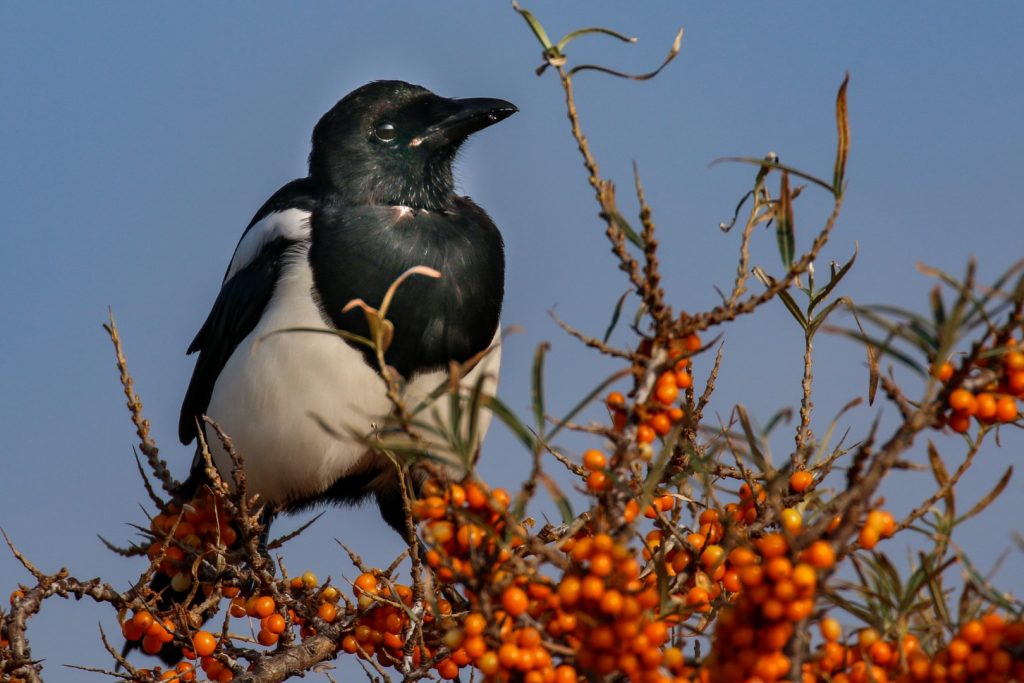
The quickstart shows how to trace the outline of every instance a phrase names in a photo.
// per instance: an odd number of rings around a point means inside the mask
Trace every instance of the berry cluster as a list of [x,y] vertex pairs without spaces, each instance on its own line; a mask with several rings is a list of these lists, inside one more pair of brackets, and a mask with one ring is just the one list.
[[439,579],[444,583],[473,581],[480,570],[492,571],[510,558],[509,549],[522,543],[522,537],[512,533],[505,548],[501,542],[508,528],[504,515],[511,501],[508,492],[500,487],[490,490],[476,482],[453,484],[444,491],[436,482],[427,482],[423,488],[423,497],[415,501],[412,512],[417,520],[426,522],[423,528],[424,538],[429,547],[425,556],[427,564],[436,571]]
[[[396,584],[393,592],[387,585],[383,585],[375,574],[368,572],[360,575],[354,583],[354,593],[360,609],[360,615],[353,629],[342,636],[340,646],[342,651],[367,659],[375,657],[378,663],[386,667],[394,666],[403,660],[407,633],[410,627],[409,610],[413,604],[413,590],[408,586]],[[422,661],[429,661],[441,645],[435,625],[449,626],[454,622],[451,618],[452,608],[447,600],[440,598],[436,600],[436,612],[429,609],[423,618],[424,630],[424,642],[411,648],[411,659],[414,666],[419,666]],[[443,667],[437,666],[440,674]]]
[[154,539],[147,549],[147,555],[151,561],[162,558],[157,567],[157,572],[169,578],[171,588],[178,593],[188,593],[193,580],[190,568],[192,555],[215,547],[230,548],[236,543],[237,535],[229,516],[215,496],[208,490],[183,506],[173,503],[151,519],[150,529]]
[[[693,381],[690,371],[690,355],[701,349],[701,341],[695,333],[684,339],[678,347],[671,350],[669,355],[674,362],[674,366],[658,375],[651,395],[645,404],[632,406],[632,410],[638,422],[636,433],[636,441],[641,446],[640,453],[649,457],[653,452],[643,446],[648,446],[658,438],[666,436],[685,415],[684,410],[675,404],[680,400],[681,394],[692,387]],[[630,419],[630,409],[624,396],[619,392],[613,392],[606,398],[606,404],[611,413],[613,428],[620,432],[624,430]]]
[[785,535],[780,532],[771,532],[757,539],[752,546],[738,546],[728,554],[730,568],[736,571],[736,590],[731,603],[724,607],[719,614],[711,653],[704,666],[714,681],[761,680],[767,682],[786,679],[792,663],[785,652],[798,623],[810,617],[814,610],[819,571],[831,570],[835,562],[835,551],[826,540],[813,541],[802,553],[794,554]]
[[[956,432],[963,433],[968,431],[972,417],[981,425],[1015,422],[1020,415],[1017,400],[1024,397],[1024,351],[1020,350],[1016,340],[1010,339],[1007,343],[1005,352],[998,356],[977,359],[967,371],[969,377],[981,385],[981,390],[972,390],[961,387],[950,392],[947,401],[949,412],[945,419],[946,424]],[[953,364],[947,361],[935,367],[933,375],[942,382],[948,382],[957,372]]]
[[933,656],[924,651],[917,636],[908,634],[899,639],[887,640],[874,628],[864,628],[857,632],[855,640],[843,644],[840,624],[835,619],[823,618],[819,624],[823,641],[812,661],[804,666],[804,677],[808,680],[830,680],[835,683],[1002,683],[1024,680],[1024,659],[1013,654],[1024,642],[1024,621],[1007,621],[997,613],[991,612],[979,618],[965,621],[952,639]]

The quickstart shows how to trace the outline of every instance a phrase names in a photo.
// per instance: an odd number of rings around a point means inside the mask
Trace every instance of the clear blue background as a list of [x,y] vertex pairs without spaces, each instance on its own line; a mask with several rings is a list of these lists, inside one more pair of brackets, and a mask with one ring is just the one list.
[[[66,566],[81,579],[99,575],[124,589],[143,566],[110,555],[95,536],[127,540],[146,500],[130,453],[134,440],[102,323],[112,306],[155,438],[180,476],[192,452],[176,443],[177,410],[193,364],[183,351],[206,315],[240,231],[268,194],[304,171],[311,126],[341,95],[371,79],[401,78],[448,96],[496,96],[518,103],[521,113],[471,140],[458,168],[462,189],[488,210],[505,233],[508,255],[508,293],[503,322],[524,328],[506,342],[502,397],[526,414],[530,357],[538,341],[553,340],[548,384],[551,412],[561,412],[614,368],[560,333],[546,314],[551,307],[580,328],[600,335],[626,283],[616,271],[565,119],[560,88],[551,74],[536,78],[540,49],[524,23],[505,2],[392,3],[23,3],[0,7],[0,271],[2,275],[0,524],[22,551],[46,572]],[[989,280],[1024,254],[1019,202],[1024,154],[1024,94],[1019,36],[1024,10],[1019,3],[594,3],[530,2],[553,37],[585,25],[607,25],[642,39],[635,47],[593,37],[572,44],[569,57],[637,71],[659,64],[680,24],[687,28],[679,60],[652,82],[634,83],[587,73],[576,80],[583,124],[605,173],[618,181],[623,209],[632,214],[630,163],[637,160],[659,225],[666,285],[673,304],[695,310],[711,306],[732,281],[738,237],[718,230],[753,177],[750,167],[708,165],[715,157],[777,152],[783,161],[829,177],[834,146],[833,101],[844,72],[849,70],[852,147],[847,208],[818,267],[860,249],[859,262],[841,291],[862,303],[886,301],[923,310],[930,281],[914,270],[918,260],[956,272],[975,254]],[[725,365],[714,408],[723,420],[737,401],[762,418],[799,400],[800,335],[780,305],[727,330]],[[384,564],[400,550],[399,539],[367,509],[331,511],[284,555],[290,570],[353,578],[354,573],[332,538],[341,538],[373,563]],[[47,661],[47,681],[85,680],[60,664],[107,666],[95,624],[115,629],[111,611],[52,599],[30,626],[34,654]],[[815,428],[821,433],[837,409],[867,387],[862,350],[830,338],[819,343]],[[989,516],[966,527],[959,541],[990,569],[1019,526],[1022,485],[1017,478]],[[495,428],[484,452],[483,473],[493,483],[515,488],[527,473],[527,458],[506,432]],[[1021,456],[1019,430],[1004,430],[1004,449],[984,452],[961,497],[963,510]],[[904,512],[931,488],[929,474],[905,474],[890,491],[889,508]],[[798,205],[798,234],[805,246],[823,218],[824,198],[810,188]],[[5,595],[28,576],[0,549],[0,587]],[[1024,588],[1019,551],[1012,551],[999,577],[1005,588]],[[778,272],[773,235],[761,233],[754,252],[760,263]],[[858,437],[882,407],[862,406],[844,419]],[[963,442],[933,434],[952,467],[964,449]],[[788,431],[775,446],[782,456],[792,437]],[[904,557],[902,541],[890,541],[893,555]],[[923,439],[909,455],[923,462]],[[569,441],[576,452],[592,442]],[[699,380],[710,362],[697,361]]]

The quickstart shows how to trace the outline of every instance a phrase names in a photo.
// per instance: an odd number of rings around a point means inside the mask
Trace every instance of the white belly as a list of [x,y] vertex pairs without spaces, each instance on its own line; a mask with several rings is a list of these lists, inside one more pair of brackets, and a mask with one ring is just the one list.
[[[326,329],[311,295],[312,275],[303,249],[287,264],[259,324],[234,351],[217,380],[207,412],[233,440],[236,449],[244,458],[248,490],[275,504],[316,495],[352,469],[367,449],[354,438],[341,436],[351,430],[365,436],[381,425],[390,409],[382,379],[365,362],[361,353],[333,334],[309,332],[280,332],[295,327]],[[231,462],[221,447],[211,438],[211,451],[222,476],[231,472]],[[318,420],[333,428],[335,435],[320,426]]]
[[[327,329],[311,296],[313,282],[304,247],[299,249],[282,268],[282,274],[260,323],[237,347],[217,379],[207,414],[222,427],[244,459],[248,491],[274,506],[315,496],[352,471],[367,452],[367,447],[349,433],[367,436],[384,426],[391,409],[382,378],[365,362],[363,354],[338,337],[324,332],[282,331],[298,327]],[[461,394],[467,397],[482,376],[485,395],[495,393],[500,359],[500,346],[481,361],[461,382]],[[445,380],[446,370],[417,375],[408,385],[403,398],[411,410]],[[444,431],[451,426],[449,396],[444,395],[415,416]],[[428,429],[423,434],[437,446],[431,450],[448,463],[451,475],[458,476],[465,465]],[[214,461],[223,477],[230,482],[231,461],[215,437],[210,436],[210,446]],[[488,410],[480,414],[475,442],[470,450],[475,451],[486,432],[491,416]],[[469,422],[465,416],[459,428],[466,438]]]

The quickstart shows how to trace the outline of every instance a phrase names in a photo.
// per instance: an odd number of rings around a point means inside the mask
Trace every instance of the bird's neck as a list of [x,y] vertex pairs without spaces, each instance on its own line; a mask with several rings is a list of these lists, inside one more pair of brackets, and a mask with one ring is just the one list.
[[431,164],[426,168],[409,169],[398,174],[392,170],[381,172],[352,171],[337,169],[327,181],[319,183],[324,189],[323,193],[330,201],[344,205],[407,206],[411,208],[432,211],[450,210],[455,202],[454,181],[450,159]]

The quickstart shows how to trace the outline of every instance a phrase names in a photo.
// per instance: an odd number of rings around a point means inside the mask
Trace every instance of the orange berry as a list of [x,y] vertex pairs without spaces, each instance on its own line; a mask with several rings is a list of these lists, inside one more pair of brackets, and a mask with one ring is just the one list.
[[358,595],[363,592],[370,593],[376,593],[378,590],[378,581],[375,575],[371,573],[363,573],[355,580],[354,585],[356,589],[356,594]]
[[679,390],[676,386],[673,379],[672,383],[665,382],[658,385],[655,390],[655,397],[657,401],[665,405],[670,405],[675,402],[679,395]]
[[601,470],[605,468],[607,464],[606,456],[602,451],[595,449],[590,449],[583,453],[583,466],[589,470]]
[[146,634],[142,640],[142,650],[148,654],[156,654],[160,652],[164,645],[164,641],[159,636]]
[[481,509],[487,507],[488,501],[488,495],[482,487],[477,482],[469,482],[464,485],[466,496],[466,502],[471,509]]
[[507,613],[514,617],[518,616],[524,613],[527,609],[529,601],[526,592],[522,589],[515,586],[511,586],[505,590],[502,596],[502,605]]
[[678,388],[684,390],[691,388],[693,384],[692,376],[684,370],[677,370],[675,373],[675,383]]
[[634,521],[639,513],[639,503],[634,499],[630,499],[626,504],[623,513],[624,520],[628,523]]
[[757,561],[757,556],[750,548],[743,546],[739,546],[730,551],[728,558],[729,562],[736,567],[740,567],[755,564]]
[[722,563],[725,557],[725,551],[720,545],[707,545],[701,554],[701,563],[708,569],[716,567]]
[[797,493],[801,493],[807,490],[813,482],[814,476],[812,473],[806,470],[797,470],[791,474],[789,482],[790,489]]
[[586,483],[587,487],[591,492],[598,493],[605,491],[608,487],[610,480],[607,474],[602,471],[593,471],[587,476]]
[[792,573],[792,564],[788,558],[784,556],[775,556],[768,560],[764,566],[765,573],[772,581],[781,581],[789,578]]
[[961,662],[965,660],[970,656],[971,648],[969,644],[960,638],[953,638],[947,646],[946,651],[948,652],[950,660],[954,662]]
[[626,402],[625,397],[619,391],[613,391],[606,397],[606,404],[611,408],[622,408]]
[[281,634],[286,630],[287,626],[285,618],[280,613],[274,613],[263,620],[261,625],[262,629],[277,634]]
[[973,393],[963,388],[959,388],[950,393],[948,400],[950,408],[959,413],[963,413],[969,415],[973,415],[977,407],[977,402]]
[[1018,416],[1018,407],[1014,398],[1009,396],[999,396],[997,403],[996,419],[1001,422],[1012,422],[1016,420]]
[[318,615],[325,623],[331,623],[336,619],[337,613],[337,607],[333,604],[329,602],[324,602],[319,605],[318,611]]
[[604,592],[600,599],[599,606],[601,612],[613,616],[618,615],[622,611],[624,603],[622,594],[618,591],[613,589]]
[[653,442],[656,437],[656,433],[650,425],[646,424],[642,424],[637,427],[636,438],[637,442],[641,444],[648,444]]
[[958,433],[966,433],[970,427],[970,416],[963,413],[954,413],[948,417],[947,422],[948,426],[954,431]]
[[154,623],[154,617],[149,612],[141,611],[134,614],[131,621],[142,633],[147,633],[149,629]]
[[932,375],[943,382],[947,381],[954,375],[954,367],[949,361],[941,363],[938,367],[933,367]]
[[196,654],[201,657],[205,657],[211,655],[216,648],[217,641],[213,634],[207,631],[201,630],[195,633],[192,638],[193,649]]
[[687,592],[685,600],[686,605],[700,612],[705,612],[710,611],[711,607],[709,594],[707,590],[698,586],[695,586]]
[[802,526],[802,515],[794,508],[785,508],[780,513],[780,525],[792,534],[795,534]]
[[590,564],[590,571],[594,576],[605,577],[611,574],[613,567],[613,562],[611,556],[606,553],[596,553],[591,557]]
[[874,527],[868,526],[864,526],[860,531],[858,538],[858,542],[861,547],[865,549],[870,550],[874,548],[880,540],[880,534]]
[[835,563],[835,552],[832,546],[826,541],[820,540],[812,543],[804,552],[806,556],[805,560],[818,569],[830,569]]
[[261,629],[257,636],[257,640],[261,645],[268,646],[278,643],[279,635],[270,631]]
[[483,633],[486,627],[486,618],[480,613],[476,612],[472,612],[466,616],[463,625],[463,630],[467,636],[477,636]]
[[599,577],[592,575],[588,575],[582,580],[581,587],[581,595],[584,599],[595,600],[599,600],[604,593],[605,589],[604,581]]
[[1016,350],[1011,350],[1004,354],[1003,359],[1004,368],[1011,372],[1019,372],[1024,371],[1024,352]]
[[276,605],[274,599],[269,596],[263,596],[256,599],[253,608],[256,617],[263,618],[270,616],[275,610]]
[[822,637],[829,642],[838,642],[842,635],[841,626],[837,620],[828,616],[820,621],[819,626]]
[[808,598],[791,601],[787,605],[785,615],[788,620],[795,623],[807,618],[813,613],[814,607],[814,601]]
[[451,658],[447,658],[437,663],[436,668],[438,674],[442,679],[449,680],[453,680],[458,676],[459,668]]
[[976,407],[975,416],[979,421],[986,422],[990,422],[996,417],[997,407],[997,400],[991,393],[983,392],[976,395]]
[[576,683],[578,679],[578,675],[575,668],[570,665],[562,664],[555,669],[555,674],[554,683]]
[[779,533],[769,533],[756,541],[757,546],[760,551],[762,556],[766,559],[782,555],[788,551],[788,543],[783,535]]
[[571,575],[563,578],[558,588],[558,596],[563,607],[572,607],[578,602],[581,596],[582,589],[581,580],[576,576]]
[[672,421],[668,415],[664,413],[658,413],[650,418],[649,423],[651,427],[657,434],[662,436],[666,435],[671,431],[672,425]]
[[986,630],[981,621],[977,620],[969,620],[962,625],[959,631],[958,636],[966,642],[972,645],[979,645],[985,640]]

